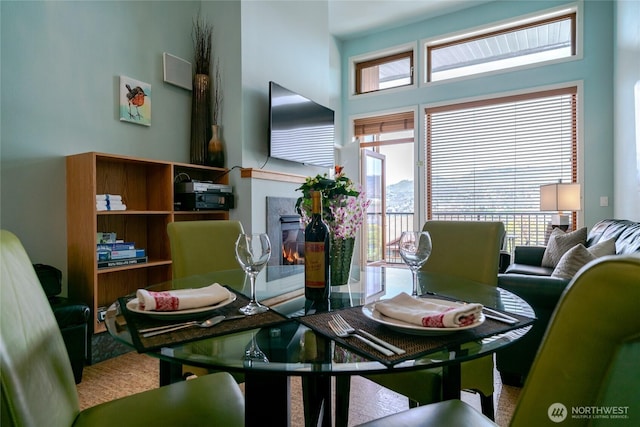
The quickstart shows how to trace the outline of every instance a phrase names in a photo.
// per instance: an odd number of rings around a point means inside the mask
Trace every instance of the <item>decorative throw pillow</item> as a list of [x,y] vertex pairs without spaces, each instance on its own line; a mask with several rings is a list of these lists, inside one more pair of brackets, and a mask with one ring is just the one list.
[[563,255],[557,264],[557,265],[551,275],[553,277],[557,277],[566,279],[570,279],[585,265],[589,262],[597,258],[582,244],[577,244]]
[[609,255],[615,255],[616,253],[615,239],[612,238],[598,243],[594,245],[587,248],[592,255],[599,257]]
[[558,228],[553,229],[543,256],[541,265],[544,267],[548,267],[555,268],[562,256],[570,249],[579,244],[586,244],[587,232],[586,226],[583,228],[567,233]]

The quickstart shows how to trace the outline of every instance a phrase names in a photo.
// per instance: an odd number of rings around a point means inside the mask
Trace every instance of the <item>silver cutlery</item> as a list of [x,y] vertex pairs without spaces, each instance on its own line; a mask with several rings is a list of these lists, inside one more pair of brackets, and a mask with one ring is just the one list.
[[246,316],[242,315],[226,316],[218,315],[201,322],[199,321],[191,321],[178,324],[161,326],[139,330],[143,337],[146,338],[165,333],[183,329],[194,326],[197,326],[203,328],[209,328],[223,321],[243,318]]
[[372,340],[388,348],[394,352],[399,355],[406,353],[406,351],[405,350],[385,341],[373,335],[368,332],[361,329],[358,329],[358,333],[359,333]]
[[[519,322],[519,320],[513,317],[506,314],[490,308],[483,305],[482,311],[485,317],[490,318],[494,320],[509,324],[515,324]],[[467,304],[467,301],[456,301],[462,304]],[[427,294],[436,295],[435,293],[429,292]]]
[[375,349],[388,356],[394,355],[394,353],[401,354],[405,353],[405,351],[362,330],[357,331],[350,325],[339,315],[332,315],[332,319],[328,323],[330,328],[340,337],[353,336]]
[[485,317],[495,320],[510,324],[514,324],[519,322],[519,320],[515,318],[501,312],[492,309],[485,306],[483,310]]
[[332,316],[347,332],[354,333],[358,332],[359,334],[363,335],[367,338],[389,349],[395,353],[400,355],[406,353],[406,351],[373,335],[361,329],[356,330],[339,314]]

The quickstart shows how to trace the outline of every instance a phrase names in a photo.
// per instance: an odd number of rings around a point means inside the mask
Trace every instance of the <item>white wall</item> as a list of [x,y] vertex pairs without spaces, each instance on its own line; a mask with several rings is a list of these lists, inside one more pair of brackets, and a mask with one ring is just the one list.
[[615,39],[614,118],[615,122],[614,131],[614,198],[613,202],[614,210],[614,217],[640,221],[640,2],[628,0],[616,1],[615,23]]
[[[332,41],[328,31],[328,4],[324,1],[304,2],[282,1],[243,1],[241,10],[242,42],[241,50],[242,70],[241,118],[242,122],[242,166],[248,168],[260,168],[306,176],[326,172],[322,169],[268,158],[268,82],[274,81],[319,103],[334,109],[339,109],[338,98],[339,88],[331,69]],[[239,179],[237,174],[232,174],[233,183],[237,190],[237,208],[232,214],[244,224],[245,228],[254,232],[266,232],[266,197],[276,195],[283,197],[298,197],[300,193],[281,194],[281,185],[261,180]],[[337,63],[335,69],[340,69]]]

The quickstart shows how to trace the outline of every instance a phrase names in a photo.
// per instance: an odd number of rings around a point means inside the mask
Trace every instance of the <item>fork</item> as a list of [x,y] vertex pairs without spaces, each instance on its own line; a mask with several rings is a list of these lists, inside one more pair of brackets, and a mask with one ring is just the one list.
[[336,322],[348,333],[353,334],[360,334],[382,346],[390,350],[399,355],[406,353],[406,351],[373,335],[368,332],[361,329],[355,330],[340,314],[336,314],[332,316]]
[[391,351],[355,333],[350,333],[345,330],[333,319],[328,321],[328,325],[334,332],[338,337],[344,338],[350,336],[356,337],[363,342],[387,356],[392,356],[395,354]]
[[359,335],[354,332],[349,332],[342,327],[340,323],[336,320],[335,316],[332,316],[332,319],[328,321],[328,325],[334,332],[338,337],[345,338],[349,336],[352,336],[357,338],[366,344],[387,356],[393,356],[394,354],[392,351],[373,342]]

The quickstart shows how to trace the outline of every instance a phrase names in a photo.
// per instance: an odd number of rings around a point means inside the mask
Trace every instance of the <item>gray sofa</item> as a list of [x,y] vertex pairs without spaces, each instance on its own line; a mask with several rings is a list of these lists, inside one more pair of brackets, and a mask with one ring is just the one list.
[[[515,248],[513,262],[498,278],[498,285],[520,296],[532,306],[536,314],[537,320],[532,328],[527,334],[514,344],[497,353],[496,364],[504,384],[521,386],[525,380],[559,298],[571,279],[567,278],[551,277],[554,267],[543,267],[542,262],[546,247],[540,246],[519,246]],[[610,239],[615,239],[615,254],[640,253],[640,223],[626,220],[607,219],[598,222],[588,233],[584,247],[588,248]]]

